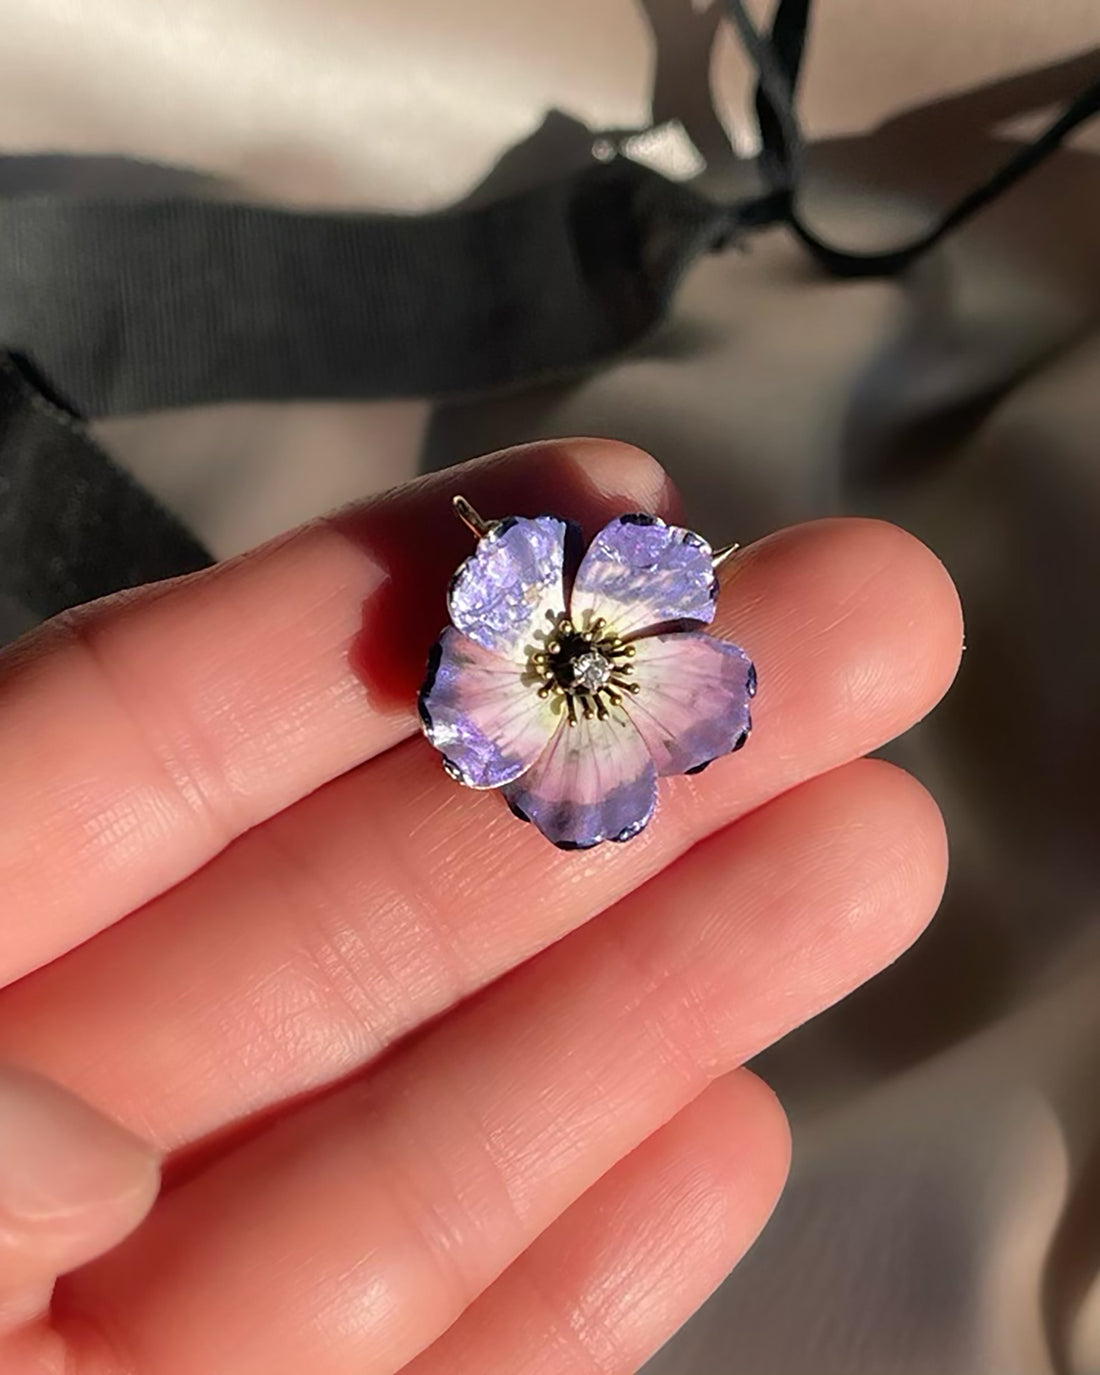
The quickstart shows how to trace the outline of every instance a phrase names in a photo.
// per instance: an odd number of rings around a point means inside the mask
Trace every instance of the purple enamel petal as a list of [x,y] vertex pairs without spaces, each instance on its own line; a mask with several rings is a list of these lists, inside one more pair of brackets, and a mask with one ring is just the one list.
[[511,806],[521,817],[534,823],[546,838],[562,849],[586,849],[607,840],[624,841],[639,833],[650,820],[656,804],[656,771],[643,740],[620,709],[612,709],[606,721],[580,719],[574,727],[563,722],[543,755],[529,771],[503,791]]
[[579,568],[571,599],[571,617],[583,630],[596,618],[602,618],[611,630],[624,637],[670,622],[684,620],[708,623],[713,619],[717,589],[710,546],[698,534],[645,515],[624,515],[606,525],[593,540]]
[[697,631],[644,637],[635,642],[632,680],[640,690],[624,704],[651,754],[659,775],[688,773],[744,744],[751,728],[750,703],[756,687],[755,670],[744,652],[738,647]]
[[543,643],[557,616],[565,610],[563,574],[566,539],[570,524],[556,517],[544,516],[535,518],[511,517],[496,524],[478,543],[476,550],[459,568],[452,581],[448,601],[451,620],[458,630],[485,648],[518,659],[525,658],[530,647]]
[[550,703],[539,698],[532,684],[524,680],[524,668],[448,628],[434,647],[418,703],[426,737],[444,756],[447,770],[462,783],[475,788],[496,788],[517,778],[541,755],[559,721]]

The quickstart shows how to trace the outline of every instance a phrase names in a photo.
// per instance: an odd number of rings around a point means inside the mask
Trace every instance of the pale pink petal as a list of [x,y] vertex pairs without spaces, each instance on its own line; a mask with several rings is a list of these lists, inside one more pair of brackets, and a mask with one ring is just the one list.
[[740,647],[696,631],[643,637],[635,641],[632,680],[639,689],[623,703],[647,746],[660,775],[695,772],[714,759],[744,745],[751,727],[750,702],[757,686],[754,667]]
[[573,727],[563,722],[542,756],[520,779],[504,788],[505,795],[516,814],[533,823],[550,840],[562,849],[587,849],[605,840],[624,841],[637,834],[652,817],[656,801],[656,772],[643,739],[620,708],[612,708],[607,720],[580,718]]
[[433,649],[418,703],[424,730],[431,743],[443,753],[448,773],[469,787],[494,789],[518,777],[534,762],[549,742],[559,720],[552,702],[539,699],[535,685],[526,679],[524,667],[488,650],[448,626]]

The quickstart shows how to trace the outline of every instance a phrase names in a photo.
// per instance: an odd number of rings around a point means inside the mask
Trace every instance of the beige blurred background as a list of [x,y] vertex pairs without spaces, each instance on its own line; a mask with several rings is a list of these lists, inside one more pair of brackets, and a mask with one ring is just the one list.
[[[627,438],[654,451],[682,485],[693,521],[717,540],[747,539],[784,522],[840,510],[881,514],[913,529],[936,548],[961,584],[968,618],[968,661],[948,705],[894,750],[943,800],[953,839],[953,876],[942,914],[925,942],[867,990],[777,1047],[762,1063],[795,1121],[795,1168],[789,1192],[758,1249],[653,1364],[653,1375],[1100,1375],[1100,812],[1096,800],[1100,734],[1100,129],[1093,127],[901,282],[830,282],[782,230],[693,267],[667,328],[600,374],[475,403],[221,405],[98,423],[105,444],[224,555],[328,507],[486,448],[580,431]],[[622,140],[629,155],[718,191],[740,185],[754,146],[747,67],[713,6],[688,0],[360,0],[42,0],[4,3],[0,66],[0,187],[45,153],[134,158],[196,174],[210,193],[314,206],[422,210],[474,193],[506,152],[493,184],[530,180],[584,160],[602,137]],[[800,100],[810,146],[806,216],[834,237],[864,247],[913,230],[982,176],[1100,70],[1098,0],[820,0]],[[141,187],[130,164],[55,162],[40,175],[87,186]]]

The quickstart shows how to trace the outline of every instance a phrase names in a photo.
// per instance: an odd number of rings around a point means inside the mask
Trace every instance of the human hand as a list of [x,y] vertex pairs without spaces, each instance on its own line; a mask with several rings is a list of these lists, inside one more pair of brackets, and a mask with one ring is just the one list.
[[743,644],[761,675],[749,747],[698,776],[665,780],[657,819],[631,843],[563,854],[511,817],[498,796],[458,788],[417,730],[414,700],[427,649],[443,623],[446,578],[470,547],[449,506],[459,489],[487,514],[562,512],[592,530],[625,509],[677,516],[675,497],[657,464],[623,445],[587,440],[532,446],[431,477],[206,572],[101,602],[49,624],[0,655],[0,1061],[0,1124],[0,1370],[26,1375],[587,1375],[634,1371],[738,1261],[774,1206],[788,1163],[786,1123],[771,1093],[740,1064],[893,960],[933,914],[945,876],[945,839],[935,803],[905,773],[862,757],[928,712],[952,680],[962,643],[958,599],[940,563],[909,535],[874,521],[830,520],[779,532],[727,564],[713,633]]

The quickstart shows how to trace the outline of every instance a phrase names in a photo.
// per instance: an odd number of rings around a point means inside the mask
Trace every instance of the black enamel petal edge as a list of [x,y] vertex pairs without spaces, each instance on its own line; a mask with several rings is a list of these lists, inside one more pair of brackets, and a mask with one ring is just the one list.
[[573,520],[560,517],[553,517],[563,521],[566,528],[563,549],[563,589],[565,604],[565,610],[569,608],[573,587],[586,547],[582,529],[579,523]]
[[[732,754],[743,748],[746,744],[752,729],[751,712],[747,717],[747,723],[744,729],[733,742],[725,754]],[[757,675],[754,663],[750,662],[746,678],[746,687],[747,695],[751,699],[756,695],[757,687]],[[725,756],[716,756],[684,771],[684,776],[693,776],[702,772],[719,758]]]
[[612,843],[625,843],[639,834],[650,824],[656,814],[659,803],[659,781],[654,771],[650,806],[644,816],[624,828],[618,833],[606,838]]
[[[428,705],[428,699],[434,686],[443,654],[444,631],[431,648],[428,655],[425,678],[417,696],[417,708],[424,735],[433,748],[439,749],[434,737],[434,723]],[[440,749],[443,771],[455,781],[466,787],[473,787],[460,768]]]
[[[681,543],[699,549],[705,549],[709,558],[713,558],[713,547],[710,542],[696,532],[684,527],[672,527],[679,528],[682,532]],[[721,588],[717,570],[713,570],[711,580],[708,591],[712,601],[716,604]],[[705,625],[712,621],[700,622]]]
[[531,817],[525,813],[519,805],[504,793],[504,799],[511,813],[519,820],[528,824],[532,824]]
[[630,826],[625,828],[621,832],[607,838],[612,843],[624,843],[640,834],[650,823],[656,813],[656,803],[646,817]]
[[[658,804],[658,793],[655,779],[655,785],[652,803],[645,816],[625,828],[617,834],[603,837],[586,844],[573,841],[549,841],[558,849],[568,852],[589,850],[605,843],[625,843],[639,834],[649,825],[656,813]],[[514,813],[524,820],[531,820],[520,812],[513,808]]]
[[434,726],[427,702],[436,680],[443,653],[443,638],[442,633],[429,650],[426,666],[425,676],[417,697],[417,710],[425,733],[430,740]]
[[631,643],[663,635],[697,633],[708,633],[707,628],[713,622],[687,617],[680,617],[675,619],[656,623],[641,630],[624,635],[624,643]]
[[447,632],[446,628],[429,650],[425,677],[417,698],[417,708],[423,732],[429,743],[440,752],[444,772],[456,782],[465,787],[482,790],[481,786],[471,781],[460,766],[451,759],[435,740],[434,722],[428,704],[428,700],[435,684],[443,654],[443,643]]
[[751,718],[747,725],[730,746],[722,755],[716,756],[688,769],[684,770],[684,776],[693,776],[701,773],[717,760],[742,749],[747,742],[752,728]]

